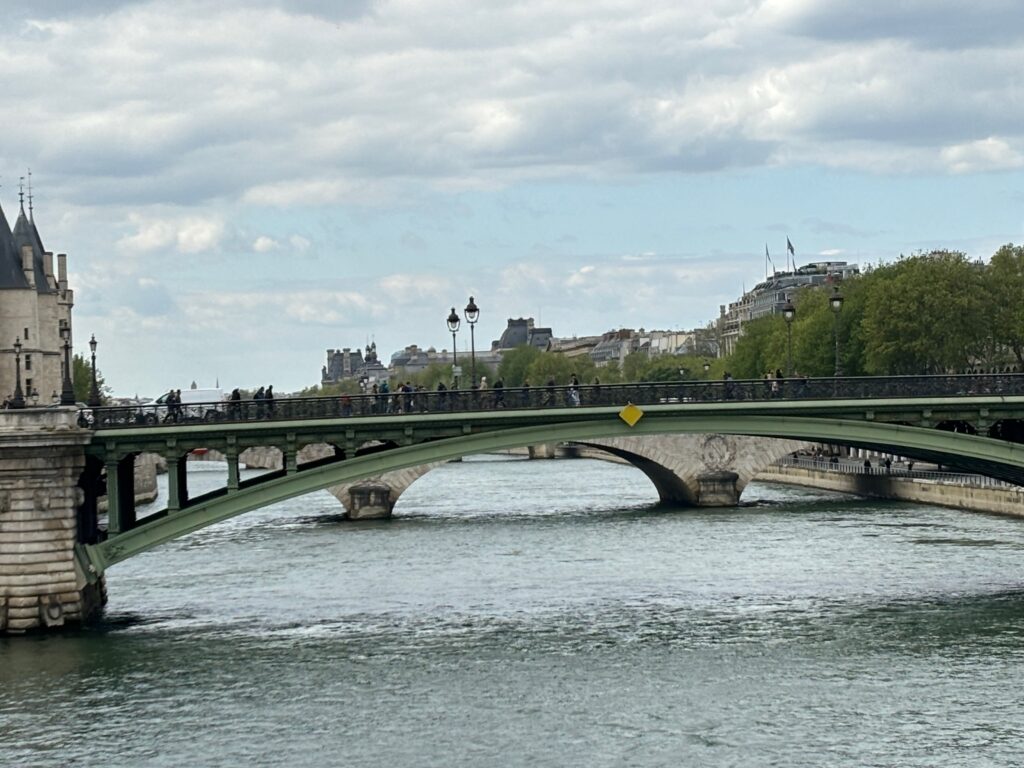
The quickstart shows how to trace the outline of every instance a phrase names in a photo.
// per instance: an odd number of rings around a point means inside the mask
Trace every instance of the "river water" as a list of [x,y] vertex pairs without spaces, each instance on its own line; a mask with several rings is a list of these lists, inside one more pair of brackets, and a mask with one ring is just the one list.
[[[37,766],[1001,766],[1018,764],[1024,743],[1024,521],[766,485],[750,486],[738,511],[661,511],[648,481],[633,468],[589,460],[529,461],[480,457],[435,469],[405,493],[391,521],[352,523],[339,519],[337,502],[324,491],[251,513],[115,566],[108,572],[109,606],[98,626],[64,635],[0,639],[0,766]],[[223,483],[224,465],[191,464],[190,487]]]

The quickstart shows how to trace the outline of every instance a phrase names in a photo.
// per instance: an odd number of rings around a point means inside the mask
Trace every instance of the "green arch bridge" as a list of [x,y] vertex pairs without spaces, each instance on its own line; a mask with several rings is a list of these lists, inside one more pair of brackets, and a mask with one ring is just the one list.
[[[400,392],[378,395],[194,404],[168,411],[166,406],[86,409],[79,422],[94,429],[80,485],[86,498],[79,510],[77,556],[84,570],[98,578],[109,565],[228,518],[298,495],[398,469],[480,453],[536,444],[627,436],[702,433],[788,438],[892,452],[1024,485],[1024,375],[971,375],[953,376],[754,381],[682,382],[634,385],[435,392]],[[133,464],[139,453],[157,453],[168,461],[168,508],[138,519],[134,504]],[[189,497],[185,461],[197,449],[216,449],[228,458],[227,486],[202,496]],[[242,482],[237,458],[244,449],[270,445],[282,450],[285,468]],[[314,442],[334,445],[334,456],[299,465],[297,451]],[[99,528],[95,501],[106,491],[109,521],[105,531]]]

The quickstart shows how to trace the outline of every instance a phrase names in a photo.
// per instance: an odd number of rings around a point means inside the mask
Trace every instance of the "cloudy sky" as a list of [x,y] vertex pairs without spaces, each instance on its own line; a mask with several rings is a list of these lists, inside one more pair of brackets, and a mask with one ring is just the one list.
[[101,369],[117,394],[155,395],[171,386],[255,386],[271,383],[281,392],[317,383],[327,347],[359,347],[374,338],[384,358],[407,344],[450,348],[444,317],[474,294],[481,308],[478,347],[499,336],[509,317],[532,316],[559,335],[588,335],[619,327],[688,328],[704,324],[764,275],[764,244],[782,268],[788,235],[801,262],[830,258],[871,264],[932,247],[954,248],[985,259],[1002,243],[1024,241],[1024,9],[1018,0],[699,0],[357,1],[325,0],[1,1],[0,202],[12,223],[18,211],[18,179],[31,167],[36,221],[47,249],[69,253],[77,347],[95,332]]

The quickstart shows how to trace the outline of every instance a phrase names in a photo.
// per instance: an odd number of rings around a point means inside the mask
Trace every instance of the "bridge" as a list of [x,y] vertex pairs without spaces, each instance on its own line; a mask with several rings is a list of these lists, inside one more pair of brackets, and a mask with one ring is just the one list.
[[[104,571],[112,565],[158,545],[245,512],[312,491],[472,454],[542,443],[571,441],[599,446],[639,466],[654,482],[663,498],[673,492],[685,500],[687,483],[644,445],[659,436],[714,435],[824,442],[901,454],[1024,485],[1024,375],[971,375],[952,376],[697,382],[443,392],[400,392],[391,394],[202,404],[168,411],[166,406],[95,408],[79,412],[44,408],[31,428],[32,410],[18,413],[19,425],[0,434],[0,629],[63,623],[64,618],[84,618],[102,598]],[[157,453],[166,459],[169,471],[167,508],[140,519],[134,506],[133,464],[139,453]],[[189,496],[185,462],[196,449],[217,449],[227,458],[225,487],[201,496]],[[58,586],[40,589],[29,574],[5,594],[5,568],[30,561],[43,563],[54,572],[53,557],[68,561]],[[244,449],[272,445],[283,454],[283,469],[241,481],[238,456]],[[35,529],[29,522],[40,516],[65,521],[56,527],[67,533],[44,557],[27,559]],[[329,455],[300,464],[299,450],[314,443],[331,446]],[[107,528],[100,528],[97,501],[107,495]],[[61,446],[53,460],[38,460],[47,442]],[[19,527],[4,522],[5,511],[17,508]],[[20,461],[20,482],[8,483]]]

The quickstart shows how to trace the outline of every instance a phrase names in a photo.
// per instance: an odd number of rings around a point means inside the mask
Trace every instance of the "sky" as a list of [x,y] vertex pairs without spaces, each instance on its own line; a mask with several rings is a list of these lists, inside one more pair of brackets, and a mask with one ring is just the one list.
[[[1024,8],[1018,0],[829,0],[552,0],[502,1],[245,0],[132,2],[125,0],[0,0],[0,202],[10,222],[17,216],[19,178],[31,172],[34,217],[46,248],[68,254],[77,352],[96,334],[98,366],[116,395],[156,396],[171,387],[272,385],[280,393],[318,384],[328,348],[361,347],[373,339],[384,362],[406,345],[451,349],[445,318],[474,296],[480,309],[475,346],[486,349],[512,317],[531,317],[560,336],[599,334],[616,328],[687,329],[704,325],[765,275],[765,246],[777,269],[785,269],[787,236],[800,263],[828,259],[868,265],[935,248],[951,248],[985,260],[1003,243],[1024,241]],[[456,340],[461,353],[471,343],[465,322]]]

